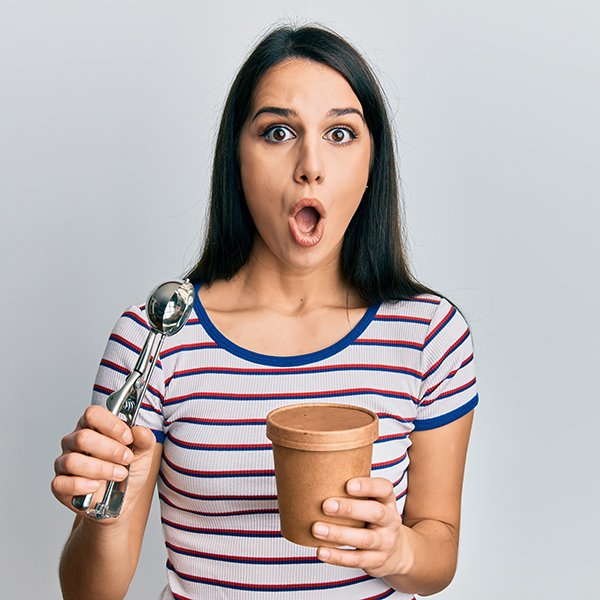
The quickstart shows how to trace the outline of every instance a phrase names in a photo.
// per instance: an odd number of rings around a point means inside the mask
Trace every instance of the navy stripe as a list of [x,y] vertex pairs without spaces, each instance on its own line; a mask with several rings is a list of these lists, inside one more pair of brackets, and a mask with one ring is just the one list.
[[256,502],[258,501],[273,502],[277,500],[277,495],[250,496],[228,495],[204,495],[187,492],[176,487],[169,481],[167,479],[163,473],[161,472],[159,476],[164,485],[180,496],[205,501],[212,501],[221,502],[225,501],[246,502]]
[[444,317],[441,322],[434,327],[432,331],[427,334],[423,347],[427,347],[443,330],[452,320],[457,311],[453,305],[450,310]]
[[269,443],[260,445],[256,444],[240,445],[229,445],[209,444],[205,444],[186,442],[173,437],[172,434],[168,433],[167,437],[170,442],[179,447],[192,450],[211,452],[214,451],[220,452],[227,451],[268,451],[272,450],[272,444]]
[[401,392],[363,388],[364,389],[324,391],[310,392],[295,394],[258,394],[254,395],[248,394],[230,394],[213,392],[209,393],[200,392],[180,397],[165,400],[164,405],[169,406],[193,400],[203,400],[236,401],[271,401],[275,400],[290,401],[304,401],[313,399],[328,398],[337,398],[372,395],[389,398],[409,400],[418,405],[419,400],[405,392]]
[[376,304],[368,308],[362,318],[349,333],[336,343],[322,350],[305,354],[292,356],[273,356],[250,351],[234,343],[224,336],[213,324],[200,301],[199,294],[201,284],[195,284],[195,292],[194,309],[207,334],[222,348],[238,357],[253,363],[281,367],[301,366],[326,359],[342,351],[356,340],[366,329],[375,317],[380,305]]
[[262,531],[242,530],[220,529],[203,528],[197,527],[186,526],[169,521],[165,518],[161,518],[161,522],[165,525],[172,528],[191,533],[222,536],[266,538],[282,538],[280,531]]
[[[172,380],[193,376],[217,374],[215,375],[266,376],[274,376],[301,375],[319,373],[353,371],[382,372],[387,372],[411,376],[421,381],[423,378],[422,374],[413,369],[398,367],[391,365],[376,365],[348,364],[346,365],[333,365],[322,367],[301,368],[259,369],[232,369],[217,367],[201,367],[194,369],[174,373],[172,377],[166,380],[164,384],[168,385]],[[160,353],[163,358],[169,353]]]
[[450,372],[445,379],[443,379],[426,391],[422,398],[423,400],[433,393],[440,386],[446,381],[453,378],[459,371],[473,362],[473,354],[471,354],[458,368]]
[[222,562],[245,564],[276,565],[295,564],[318,564],[322,562],[315,556],[281,557],[268,557],[264,558],[248,556],[236,556],[222,555],[180,548],[167,542],[165,545],[170,550],[178,554]]
[[408,454],[404,453],[403,455],[395,459],[381,463],[373,464],[372,467],[372,471],[383,469],[395,466],[403,462]]
[[423,351],[423,344],[419,343],[402,340],[391,340],[369,339],[359,339],[354,342],[357,345],[388,347],[404,348],[411,349],[419,351]]
[[179,466],[169,460],[165,453],[163,453],[163,460],[172,470],[190,477],[201,478],[221,478],[244,477],[250,478],[255,477],[274,477],[275,474],[273,469],[265,470],[242,470],[220,471],[204,471],[188,469]]
[[130,311],[123,313],[122,317],[127,318],[133,320],[134,322],[141,326],[146,330],[149,330],[150,328],[145,320],[140,316]]
[[420,406],[428,406],[440,400],[459,394],[472,387],[476,385],[476,381],[474,377],[471,381],[457,388],[453,389],[443,392],[434,398],[421,402]]
[[287,592],[310,591],[340,588],[364,582],[373,579],[370,575],[365,575],[351,579],[331,582],[319,583],[291,584],[249,584],[238,582],[231,582],[190,575],[177,571],[169,561],[166,568],[173,571],[181,578],[192,582],[226,588],[252,592],[271,592],[278,593]]
[[204,426],[260,426],[266,426],[266,419],[257,420],[253,419],[245,420],[231,420],[211,419],[207,419],[191,417],[180,417],[182,418],[177,418],[171,421],[166,421],[164,425],[171,425],[175,423],[183,423],[194,424]]
[[454,353],[469,337],[469,330],[467,329],[453,344],[442,356],[424,375],[424,379],[428,378],[439,369],[446,359]]
[[158,495],[161,502],[177,510],[186,512],[187,513],[207,517],[221,517],[266,514],[279,514],[279,510],[276,508],[250,509],[245,509],[233,511],[214,512],[210,512],[187,509],[176,505],[173,501],[169,500],[164,494],[160,493]]

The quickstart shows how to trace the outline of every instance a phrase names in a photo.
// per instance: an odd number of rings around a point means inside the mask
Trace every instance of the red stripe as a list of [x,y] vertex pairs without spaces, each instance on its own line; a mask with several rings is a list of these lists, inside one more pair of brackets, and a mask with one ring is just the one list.
[[421,378],[422,374],[417,370],[404,367],[399,367],[392,365],[361,363],[349,363],[345,364],[337,364],[324,366],[312,367],[276,368],[233,368],[213,366],[175,371],[172,376],[165,380],[166,385],[174,378],[194,375],[209,374],[214,373],[250,375],[264,375],[275,374],[279,375],[312,373],[342,370],[377,370],[403,373],[415,376]]
[[147,328],[149,328],[147,321],[143,318],[137,314],[131,311],[127,311],[123,313],[123,317],[128,317],[142,325],[146,327]]
[[416,342],[405,340],[373,339],[375,338],[359,338],[353,343],[358,344],[368,344],[391,345],[406,346],[414,349],[421,350],[423,349],[423,344]]
[[425,345],[427,345],[432,338],[443,328],[452,317],[456,311],[456,307],[452,306],[448,312],[444,317],[440,323],[432,330],[428,334],[425,339]]
[[206,495],[196,494],[182,490],[171,483],[171,482],[161,471],[160,477],[168,488],[180,495],[186,497],[199,500],[212,501],[225,501],[229,500],[236,501],[272,501],[277,500],[277,495],[246,495],[242,496],[226,495]]
[[442,380],[438,383],[426,390],[423,395],[423,399],[424,398],[431,394],[436,389],[446,381],[451,378],[461,369],[473,359],[473,354],[472,354],[464,360],[458,368],[450,372],[445,379]]
[[213,444],[193,443],[184,441],[176,437],[172,434],[168,432],[167,437],[173,442],[186,448],[201,450],[230,450],[234,451],[253,450],[266,450],[271,449],[272,445],[270,444],[245,444],[247,445],[240,444],[236,445],[230,444]]
[[175,419],[171,421],[166,421],[165,424],[170,425],[176,422],[181,422],[193,424],[214,425],[218,426],[219,425],[259,425],[263,426],[266,425],[266,419],[239,419],[235,420],[219,419],[198,418],[194,417],[186,417],[188,418]]
[[397,501],[403,497],[407,494],[407,489],[405,488],[401,493],[396,496],[396,501]]
[[138,346],[134,344],[124,337],[119,335],[115,333],[114,333],[112,334],[111,334],[109,339],[116,341],[135,351],[139,354],[140,350],[142,349]]
[[476,380],[474,377],[469,382],[463,385],[444,392],[435,398],[426,400],[421,403],[421,406],[426,406],[444,398],[457,394],[469,388],[475,384]]
[[94,391],[109,395],[114,391],[109,388],[95,384],[93,387]]
[[[382,600],[392,595],[395,591],[393,588],[389,588],[389,589],[379,594],[365,598],[364,600]],[[415,600],[414,596],[411,600]]]
[[384,436],[380,436],[377,441],[378,442],[384,442],[394,440],[398,440],[406,438],[409,434],[407,431],[406,433],[396,434],[392,434]]
[[210,553],[198,551],[176,546],[167,542],[165,545],[170,549],[176,552],[207,559],[235,562],[246,564],[254,564],[258,563],[273,564],[293,564],[321,562],[314,556],[280,557],[260,557],[240,556]]
[[102,359],[100,363],[103,366],[107,367],[124,374],[128,374],[129,373],[129,369],[123,366],[112,361],[106,359]]
[[278,514],[278,508],[252,509],[240,510],[236,511],[214,512],[199,511],[181,507],[177,505],[166,497],[164,494],[159,493],[159,499],[165,504],[177,510],[187,512],[185,513],[200,515],[198,516],[213,517],[236,516],[259,514]]
[[172,347],[166,349],[161,352],[161,356],[167,356],[173,353],[183,350],[201,349],[210,348],[216,348],[219,346],[214,342],[201,342],[203,343],[189,344],[184,344]]
[[194,582],[223,587],[249,591],[291,591],[296,590],[301,591],[305,590],[307,591],[321,589],[326,589],[336,587],[342,587],[371,580],[372,576],[366,575],[355,578],[328,582],[308,583],[286,584],[254,584],[230,581],[196,576],[179,571],[169,562],[168,567],[175,572],[181,577]]
[[214,528],[216,529],[208,528],[204,528],[182,525],[169,520],[163,517],[161,518],[161,522],[167,525],[175,528],[193,533],[199,533],[229,535],[235,535],[250,536],[254,535],[259,536],[274,536],[281,537],[281,532],[277,530],[250,530]]
[[466,340],[469,334],[468,328],[455,343],[450,346],[448,350],[444,354],[424,375],[425,380],[432,372],[434,372],[445,359],[459,346]]
[[405,452],[402,456],[393,458],[393,459],[379,463],[374,463],[372,466],[373,469],[379,468],[383,468],[397,464],[398,464],[403,461],[406,457],[407,453]]
[[400,415],[396,415],[392,413],[390,413],[378,412],[377,414],[379,418],[392,418],[399,421],[399,422],[406,423],[412,423],[415,419],[415,417],[403,417]]
[[390,390],[371,388],[348,388],[346,389],[336,389],[311,392],[283,393],[255,394],[244,394],[209,392],[188,394],[181,396],[173,397],[165,400],[165,405],[181,402],[192,399],[198,399],[208,397],[220,400],[247,400],[258,399],[262,400],[271,399],[309,399],[325,397],[348,396],[362,394],[371,394],[382,395],[411,400],[416,403],[420,402],[416,397],[404,392]]
[[169,460],[165,453],[163,453],[163,460],[173,469],[186,475],[208,477],[212,476],[217,477],[254,476],[263,476],[267,475],[274,476],[274,470],[237,470],[209,471],[188,469],[179,466]]

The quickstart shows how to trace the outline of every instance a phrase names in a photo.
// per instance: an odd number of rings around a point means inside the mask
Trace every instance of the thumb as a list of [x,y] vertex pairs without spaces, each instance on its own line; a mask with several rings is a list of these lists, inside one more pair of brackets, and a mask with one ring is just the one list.
[[156,439],[153,433],[149,428],[141,426],[134,426],[131,430],[134,439],[133,444],[133,448],[134,452],[145,452],[153,448],[156,442]]

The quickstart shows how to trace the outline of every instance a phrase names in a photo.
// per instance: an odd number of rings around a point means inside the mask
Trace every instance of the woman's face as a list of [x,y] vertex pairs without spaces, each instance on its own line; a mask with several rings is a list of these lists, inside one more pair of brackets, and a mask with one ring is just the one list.
[[242,185],[248,207],[258,232],[253,249],[253,258],[274,260],[280,265],[298,269],[317,268],[332,262],[337,264],[345,231],[363,196],[368,179],[371,150],[370,134],[363,117],[362,106],[345,78],[330,67],[309,60],[290,59],[271,68],[258,83],[240,139],[240,164]]

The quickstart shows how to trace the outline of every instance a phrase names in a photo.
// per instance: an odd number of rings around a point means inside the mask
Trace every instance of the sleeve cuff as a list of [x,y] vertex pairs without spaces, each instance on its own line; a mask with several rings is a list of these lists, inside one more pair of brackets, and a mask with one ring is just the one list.
[[166,437],[164,432],[159,430],[151,429],[151,430],[155,437],[157,442],[161,444],[164,444],[165,437]]
[[479,400],[477,393],[470,401],[454,410],[450,412],[440,416],[428,419],[415,420],[413,423],[414,425],[414,431],[419,431],[437,428],[450,423],[465,415],[476,407]]

